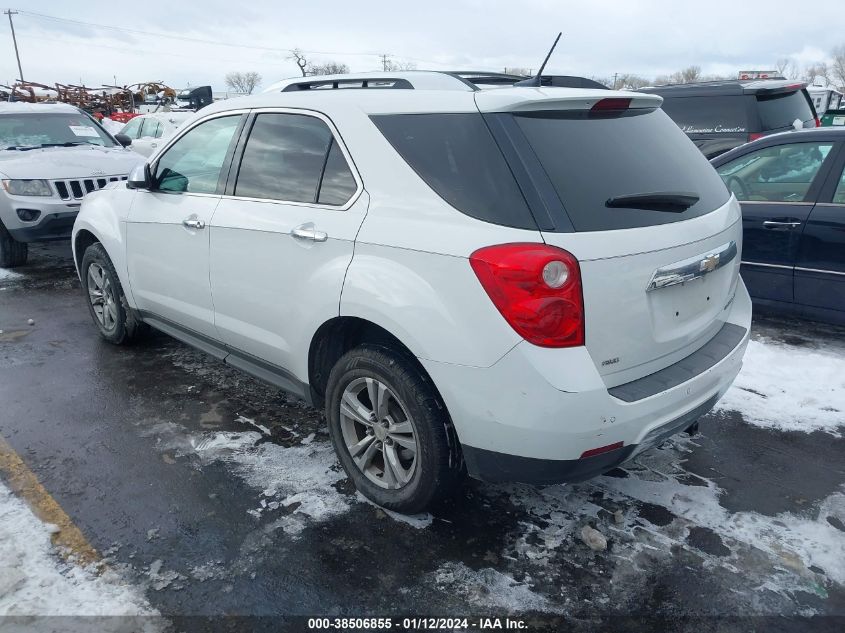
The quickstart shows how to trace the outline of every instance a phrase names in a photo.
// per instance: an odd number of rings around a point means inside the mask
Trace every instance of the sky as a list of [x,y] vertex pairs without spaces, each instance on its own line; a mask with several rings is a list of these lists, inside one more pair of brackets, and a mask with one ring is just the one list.
[[[239,1],[221,0],[114,2],[26,0],[14,18],[24,78],[42,83],[82,83],[91,86],[159,81],[176,88],[210,84],[216,90],[225,90],[224,76],[231,71],[257,71],[266,85],[299,74],[288,50],[299,47],[313,62],[341,61],[354,72],[381,69],[381,53],[395,61],[415,63],[418,69],[500,71],[507,67],[537,68],[559,30],[564,34],[546,72],[612,78],[614,73],[634,73],[650,79],[693,65],[700,65],[704,74],[734,74],[739,70],[773,68],[777,59],[793,58],[800,67],[827,59],[833,48],[845,45],[845,32],[818,18],[820,12],[797,9],[794,0],[710,0],[706,3],[657,0],[602,1],[522,0],[515,2],[464,0],[411,2],[370,0]],[[18,76],[7,17],[0,15],[0,82],[7,84]]]

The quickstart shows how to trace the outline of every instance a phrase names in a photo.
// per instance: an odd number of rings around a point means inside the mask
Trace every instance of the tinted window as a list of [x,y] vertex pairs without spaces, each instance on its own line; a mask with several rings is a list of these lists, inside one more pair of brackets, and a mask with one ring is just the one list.
[[823,162],[830,152],[833,143],[795,143],[764,148],[747,154],[725,164],[718,168],[718,172],[727,186],[739,200],[748,201],[793,202],[803,201]]
[[665,97],[662,108],[677,125],[687,134],[727,133],[732,134],[747,132],[747,101],[744,96],[729,96]]
[[813,121],[814,117],[810,104],[802,91],[768,95],[758,95],[757,100],[762,129],[764,131],[782,128],[790,127],[796,119],[805,122]]
[[270,113],[257,116],[245,148],[234,193],[240,196],[298,202],[315,202],[323,168],[332,138],[331,132],[324,122],[312,116]]
[[344,205],[358,188],[347,162],[337,143],[332,140],[321,183],[318,198],[319,204],[334,205]]
[[463,213],[488,222],[519,228],[537,229],[511,171],[480,114],[413,114],[372,116],[374,123],[403,158],[431,188],[447,202]]
[[158,162],[156,169],[157,188],[161,191],[203,193],[215,193],[228,150],[232,144],[235,132],[240,122],[241,116],[228,116],[209,120],[191,129],[168,149]]
[[[684,220],[711,212],[729,201],[728,192],[713,168],[695,146],[660,109],[641,111],[631,110],[622,115],[595,117],[586,112],[540,112],[513,116],[548,174],[576,231],[592,231],[640,227]],[[665,211],[619,206],[608,207],[609,199],[656,192],[670,193],[687,192],[698,196],[698,201],[684,211]],[[562,219],[555,219],[558,226],[566,224]]]

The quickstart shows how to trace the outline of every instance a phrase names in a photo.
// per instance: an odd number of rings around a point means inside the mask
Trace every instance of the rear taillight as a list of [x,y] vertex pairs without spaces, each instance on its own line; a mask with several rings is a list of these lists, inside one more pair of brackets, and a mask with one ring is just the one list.
[[821,127],[821,122],[819,118],[817,117],[815,117],[815,127]]
[[480,282],[495,306],[513,329],[527,341],[538,346],[557,348],[584,345],[584,311],[580,269],[577,259],[565,250],[543,244],[515,243],[486,247],[475,251],[470,257],[470,263]]
[[763,133],[750,133],[748,136],[748,141],[750,142],[764,137],[766,135]]

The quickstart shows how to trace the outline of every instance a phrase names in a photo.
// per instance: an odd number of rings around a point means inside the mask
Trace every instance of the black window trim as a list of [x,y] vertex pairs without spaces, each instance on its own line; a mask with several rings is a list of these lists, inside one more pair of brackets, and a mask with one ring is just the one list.
[[[322,112],[307,109],[276,107],[249,109],[247,119],[235,148],[228,172],[222,196],[228,199],[274,204],[280,204],[298,206],[336,211],[345,211],[352,207],[360,197],[364,189],[363,181],[341,135],[331,119]],[[260,198],[234,195],[234,191],[247,141],[259,114],[289,114],[309,116],[321,120],[328,128],[332,136],[332,142],[337,144],[348,165],[356,184],[356,190],[343,205],[332,205],[309,202],[293,201],[270,198]],[[329,143],[320,177],[320,185],[317,190],[318,199],[325,168],[332,143]]]
[[[223,194],[231,168],[232,158],[243,134],[244,126],[250,110],[244,109],[238,109],[214,113],[194,122],[186,128],[179,128],[177,133],[168,141],[154,161],[148,165],[154,182],[150,191],[154,193],[172,195],[183,195],[205,197],[219,197]],[[165,191],[157,189],[156,175],[159,161],[170,149],[174,144],[196,127],[214,119],[227,117],[230,116],[239,116],[240,120],[233,135],[233,140],[237,139],[236,143],[231,143],[224,158],[219,177],[216,191],[214,193]]]

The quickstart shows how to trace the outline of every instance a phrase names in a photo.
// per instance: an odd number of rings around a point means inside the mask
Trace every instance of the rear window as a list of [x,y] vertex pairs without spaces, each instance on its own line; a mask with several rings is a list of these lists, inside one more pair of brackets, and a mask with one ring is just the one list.
[[487,222],[516,228],[537,229],[536,225],[511,171],[480,114],[442,114],[377,115],[372,117],[373,122],[402,157],[432,189],[448,203],[465,214]]
[[735,134],[747,132],[747,103],[745,97],[737,95],[730,96],[664,97],[662,108],[677,125],[687,134],[700,134],[723,133]]
[[802,91],[793,92],[768,95],[758,95],[757,99],[762,131],[772,130],[791,127],[796,119],[807,123],[815,118],[809,102]]
[[[586,112],[543,112],[513,115],[549,177],[576,231],[595,231],[632,228],[669,223],[704,215],[727,203],[729,195],[720,177],[696,147],[661,109],[649,110],[631,110],[612,116],[595,117]],[[657,193],[690,193],[699,199],[684,210],[662,211],[616,205],[608,206],[611,199],[624,200],[631,196]],[[564,226],[563,218],[553,219],[556,225]]]

